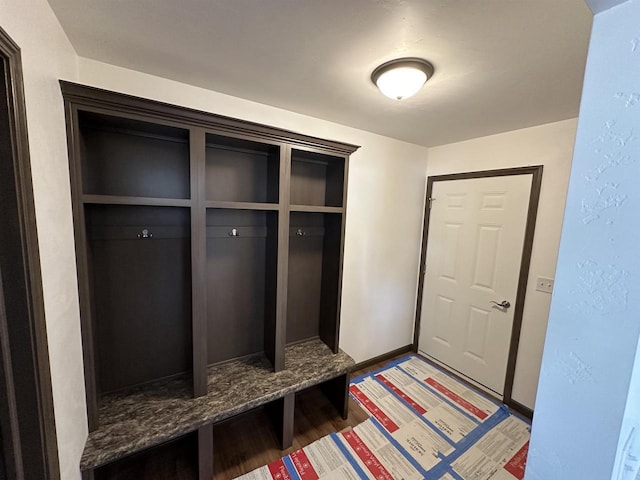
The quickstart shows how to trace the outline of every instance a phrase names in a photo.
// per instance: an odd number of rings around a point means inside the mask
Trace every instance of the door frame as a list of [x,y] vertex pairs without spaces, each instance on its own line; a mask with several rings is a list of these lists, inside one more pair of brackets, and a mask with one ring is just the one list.
[[520,269],[516,298],[514,305],[514,317],[509,349],[503,398],[503,402],[517,411],[531,417],[533,412],[527,407],[512,399],[512,393],[517,357],[530,265],[541,186],[543,169],[542,165],[530,166],[439,175],[427,177],[427,184],[421,254],[418,283],[418,290],[413,345],[413,350],[418,353],[418,342],[420,333],[423,293],[426,269],[425,267],[428,242],[431,197],[434,182],[468,179],[473,179],[531,174],[532,178]]
[[[60,474],[45,318],[44,302],[34,201],[20,48],[0,27],[0,60],[4,68],[4,88],[0,93],[6,100],[11,156],[13,164],[17,206],[18,225],[11,228],[18,228],[20,238],[21,260],[24,270],[25,290],[24,294],[28,312],[23,324],[17,325],[7,315],[4,302],[4,290],[0,289],[0,390],[0,426],[2,430],[3,455],[9,478],[29,480],[34,479],[59,480]],[[35,398],[37,407],[33,409],[25,405],[20,398]]]

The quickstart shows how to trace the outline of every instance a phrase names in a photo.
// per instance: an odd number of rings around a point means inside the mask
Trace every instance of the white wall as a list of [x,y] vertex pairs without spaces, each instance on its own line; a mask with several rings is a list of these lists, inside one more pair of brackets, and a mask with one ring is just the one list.
[[[640,234],[640,190],[637,185],[640,157],[640,0],[631,0],[595,15],[587,61],[575,150],[558,262],[556,282],[546,339],[526,476],[527,480],[611,479],[621,432],[625,434],[625,413],[640,332],[640,256],[637,251]],[[627,474],[613,478],[617,480],[638,478]],[[633,398],[635,406],[629,412],[637,411],[638,398]]]
[[576,127],[576,119],[563,121],[441,146],[429,149],[427,174],[431,175],[535,165],[544,165],[542,185],[525,303],[512,398],[530,408],[534,408],[537,384],[551,296],[534,290],[536,276],[554,277],[564,207]]
[[80,83],[283,128],[315,136],[343,141],[362,146],[351,158],[348,187],[348,208],[346,229],[340,346],[358,362],[383,354],[412,342],[421,232],[422,205],[424,196],[427,149],[363,131],[291,112],[84,58],[79,58]]
[[58,82],[58,78],[75,79],[77,74],[76,55],[46,1],[42,0],[0,0],[0,25],[21,48],[35,204],[39,241],[56,426],[62,479],[78,478],[78,463],[87,433],[85,402],[72,224],[63,104]]

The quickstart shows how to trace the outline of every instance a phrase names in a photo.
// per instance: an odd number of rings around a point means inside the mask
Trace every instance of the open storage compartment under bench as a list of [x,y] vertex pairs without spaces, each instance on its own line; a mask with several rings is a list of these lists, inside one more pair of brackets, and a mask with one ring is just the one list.
[[358,147],[61,81],[66,111],[89,429],[90,433],[80,465],[86,477],[107,478],[126,457],[191,434],[199,449],[198,472],[203,479],[209,474],[212,424],[255,407],[268,405],[284,446],[291,442],[295,392],[320,384],[341,415],[346,415],[349,371],[354,362],[338,348],[348,158]]

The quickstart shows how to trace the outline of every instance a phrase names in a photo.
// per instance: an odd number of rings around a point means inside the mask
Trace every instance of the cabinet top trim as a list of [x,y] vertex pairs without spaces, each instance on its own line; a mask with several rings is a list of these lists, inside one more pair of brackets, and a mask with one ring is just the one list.
[[344,155],[349,155],[357,150],[359,146],[337,141],[327,140],[265,125],[180,106],[120,93],[60,80],[61,89],[66,102],[74,105],[106,108],[111,109],[115,108],[119,111],[145,115],[151,117],[169,119],[186,125],[207,128],[213,128],[229,133],[245,135],[321,149]]

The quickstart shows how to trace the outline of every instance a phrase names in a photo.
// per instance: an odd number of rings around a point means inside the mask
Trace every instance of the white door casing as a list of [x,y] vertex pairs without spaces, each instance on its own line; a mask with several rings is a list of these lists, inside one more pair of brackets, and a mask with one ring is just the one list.
[[[533,174],[523,174],[435,181],[432,187],[419,338],[418,347],[421,352],[502,396],[504,391],[520,272]],[[502,308],[490,302],[500,303],[505,300],[510,303],[510,308]]]

